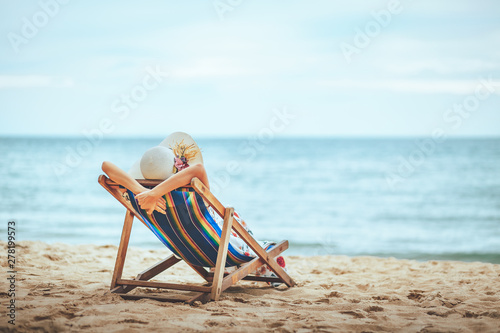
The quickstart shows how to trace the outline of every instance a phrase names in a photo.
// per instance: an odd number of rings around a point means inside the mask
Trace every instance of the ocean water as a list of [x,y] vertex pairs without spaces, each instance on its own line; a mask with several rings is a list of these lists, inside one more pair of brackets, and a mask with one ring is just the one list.
[[[337,138],[313,139],[295,138],[262,140],[254,138],[216,139],[196,138],[201,148],[213,191],[225,205],[232,205],[247,222],[258,239],[267,240],[289,239],[290,243],[288,254],[315,255],[325,254],[354,256],[367,255],[425,260],[437,259],[492,262],[500,264],[500,139],[448,139],[437,142],[428,139],[345,139]],[[101,162],[108,159],[126,170],[149,148],[158,144],[163,138],[141,139],[109,139],[91,142],[81,138],[16,138],[2,137],[0,141],[0,239],[6,240],[7,221],[16,220],[17,240],[40,240],[48,242],[110,244],[118,245],[124,216],[124,208],[97,183]],[[145,226],[135,219],[130,245],[148,248],[162,248],[161,244]]]

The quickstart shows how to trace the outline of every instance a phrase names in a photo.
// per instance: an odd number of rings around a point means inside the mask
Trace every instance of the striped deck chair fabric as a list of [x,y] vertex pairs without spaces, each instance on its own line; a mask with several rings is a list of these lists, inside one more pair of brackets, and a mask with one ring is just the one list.
[[[140,216],[144,224],[155,234],[158,239],[176,255],[195,266],[210,267],[215,267],[222,229],[215,221],[205,205],[202,197],[191,188],[181,188],[162,196],[166,201],[166,207],[165,214],[155,211],[150,215],[140,208],[134,195],[129,189],[127,192],[132,206]],[[226,261],[226,267],[241,265],[252,260],[254,256],[245,255],[239,248],[234,247],[229,243]]]

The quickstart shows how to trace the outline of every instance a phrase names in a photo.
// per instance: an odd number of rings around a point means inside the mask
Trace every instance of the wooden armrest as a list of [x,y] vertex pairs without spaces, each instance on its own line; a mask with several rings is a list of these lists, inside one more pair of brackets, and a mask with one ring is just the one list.
[[209,190],[198,178],[194,177],[191,181],[191,186],[197,193],[201,195],[204,200],[216,211],[218,215],[224,218],[225,214],[225,208],[222,204]]

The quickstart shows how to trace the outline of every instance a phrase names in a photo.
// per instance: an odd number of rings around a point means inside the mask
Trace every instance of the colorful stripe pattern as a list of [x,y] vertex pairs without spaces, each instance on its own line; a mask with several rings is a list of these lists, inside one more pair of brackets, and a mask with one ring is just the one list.
[[[201,196],[191,188],[181,188],[164,195],[166,202],[166,214],[155,211],[150,215],[140,208],[133,193],[128,190],[128,194],[132,205],[141,217],[144,223],[157,237],[167,247],[175,254],[191,264],[206,267],[214,267],[217,259],[217,254],[220,241],[221,228],[214,220],[208,211]],[[253,259],[254,257],[246,255],[239,249],[234,247],[229,244],[226,267],[240,265]]]

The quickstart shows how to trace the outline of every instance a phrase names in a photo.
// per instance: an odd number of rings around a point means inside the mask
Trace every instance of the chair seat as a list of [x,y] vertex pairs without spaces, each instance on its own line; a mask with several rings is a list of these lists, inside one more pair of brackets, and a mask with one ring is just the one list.
[[[193,265],[205,267],[215,267],[222,230],[209,212],[203,201],[202,197],[191,188],[182,188],[163,195],[166,202],[166,214],[155,211],[150,215],[138,205],[134,195],[130,190],[127,191],[132,205],[146,226],[155,234],[158,239],[176,255]],[[230,241],[225,267],[237,266],[252,260],[255,256],[246,255],[238,248],[232,246]]]

